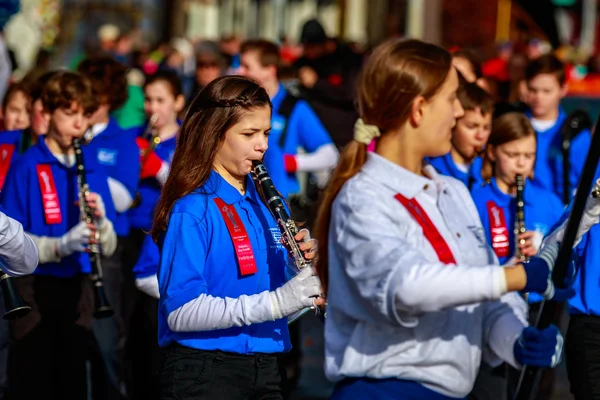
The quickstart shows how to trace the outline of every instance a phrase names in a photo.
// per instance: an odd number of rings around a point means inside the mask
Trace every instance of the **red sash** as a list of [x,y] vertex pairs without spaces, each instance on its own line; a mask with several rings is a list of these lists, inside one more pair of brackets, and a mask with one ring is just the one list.
[[424,210],[414,198],[409,200],[400,194],[396,194],[395,197],[407,210],[421,227],[426,238],[433,247],[440,261],[446,264],[457,264],[448,245]]
[[52,173],[51,166],[47,164],[38,164],[36,167],[44,211],[46,223],[49,224],[60,224],[62,221],[59,199],[57,193],[55,184]]
[[1,144],[0,147],[0,191],[5,183],[6,176],[11,163],[12,157],[15,149],[15,145],[5,144]]
[[490,229],[492,245],[494,251],[498,257],[505,257],[509,255],[510,248],[509,233],[506,222],[504,211],[501,207],[498,207],[493,201],[489,201],[486,203],[490,225]]
[[255,258],[253,252],[251,243],[246,230],[234,206],[230,206],[218,198],[213,198],[223,218],[228,230],[234,246],[238,262],[240,275],[245,276],[257,273],[257,268]]

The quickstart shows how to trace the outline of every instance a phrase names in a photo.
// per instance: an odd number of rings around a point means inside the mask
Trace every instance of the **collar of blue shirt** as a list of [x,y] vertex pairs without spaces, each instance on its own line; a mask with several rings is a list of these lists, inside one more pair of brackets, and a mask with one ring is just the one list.
[[[35,157],[35,164],[56,164],[60,167],[68,169],[73,167],[68,167],[59,161],[60,160],[53,155],[50,150],[47,146],[46,142],[42,136],[37,144],[31,150],[36,152]],[[86,144],[82,148],[85,164],[86,174],[94,170],[97,164],[97,160],[95,152],[90,150]]]
[[[202,187],[196,190],[201,192],[214,194],[216,196],[220,198],[229,205],[236,203],[245,198],[255,202],[255,203],[260,204],[261,200],[254,184],[254,182],[250,176],[246,176],[246,193],[242,195],[220,175],[216,171],[212,170],[206,183]],[[203,191],[202,188],[206,188]]]
[[426,162],[423,165],[423,170],[428,177],[415,174],[392,162],[382,157],[375,153],[368,153],[366,162],[361,171],[368,175],[381,184],[389,188],[394,192],[399,194],[408,199],[414,198],[419,192],[427,189],[434,183],[439,193],[445,188],[445,184],[438,173],[433,166]]

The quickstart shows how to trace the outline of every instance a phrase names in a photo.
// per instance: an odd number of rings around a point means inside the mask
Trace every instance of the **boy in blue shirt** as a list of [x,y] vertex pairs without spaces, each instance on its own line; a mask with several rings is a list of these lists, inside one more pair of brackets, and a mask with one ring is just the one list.
[[[93,93],[99,104],[98,109],[90,116],[89,146],[96,151],[98,163],[104,168],[108,177],[108,188],[117,213],[114,226],[118,239],[117,251],[109,258],[104,261],[104,276],[106,293],[111,304],[119,311],[121,310],[123,283],[121,268],[121,260],[125,238],[129,235],[130,225],[127,213],[137,192],[140,167],[137,147],[134,135],[120,127],[114,119],[110,117],[110,113],[120,107],[127,100],[127,67],[111,57],[105,56],[86,58],[78,65],[78,71],[90,81]],[[120,311],[115,318],[96,320],[92,328],[99,343],[102,357],[107,369],[108,381],[97,382],[97,374],[94,384],[102,386],[115,395],[120,393],[121,380],[120,373],[122,361],[118,359],[117,345],[124,332],[120,329],[123,325]]]
[[464,110],[464,116],[457,120],[452,133],[452,147],[450,152],[443,156],[430,159],[430,163],[443,175],[451,176],[463,182],[470,189],[483,183],[481,176],[482,159],[478,156],[483,150],[490,134],[494,104],[493,98],[475,83],[469,83],[463,80],[456,94]]
[[[564,65],[554,55],[544,55],[533,61],[526,67],[526,80],[529,91],[528,100],[529,110],[527,114],[537,134],[537,148],[536,163],[534,171],[534,181],[544,188],[553,192],[563,200],[563,159],[561,130],[568,115],[560,108],[560,101],[566,94],[567,89]],[[591,141],[591,133],[585,129],[571,140],[569,155],[569,187],[572,195],[577,186]]]
[[[278,45],[265,40],[258,39],[248,41],[242,44],[240,52],[241,56],[241,65],[239,73],[256,81],[267,90],[273,104],[272,127],[269,138],[269,149],[265,155],[264,163],[271,175],[274,185],[286,198],[300,192],[300,185],[296,172],[313,172],[328,171],[336,165],[339,154],[330,136],[315,113],[305,101],[294,97],[286,90],[278,78],[278,70],[281,63]],[[305,153],[299,154],[299,148],[304,149]]]
[[24,300],[33,310],[24,318],[10,323],[13,341],[9,363],[9,394],[11,398],[28,399],[46,398],[57,399],[87,399],[87,375],[86,364],[91,336],[90,329],[93,307],[90,303],[92,295],[90,282],[86,275],[91,272],[90,260],[85,247],[98,230],[100,247],[105,256],[109,256],[115,251],[116,237],[112,223],[115,213],[104,170],[97,162],[93,149],[84,147],[85,172],[90,191],[86,199],[94,213],[94,225],[82,222],[75,156],[71,141],[82,136],[88,127],[88,117],[96,108],[89,83],[83,76],[72,72],[62,71],[49,78],[40,97],[49,122],[49,130],[45,137],[21,156],[11,167],[1,197],[2,206],[8,215],[20,222],[27,233],[32,237],[39,249],[39,265],[32,275],[14,280]]

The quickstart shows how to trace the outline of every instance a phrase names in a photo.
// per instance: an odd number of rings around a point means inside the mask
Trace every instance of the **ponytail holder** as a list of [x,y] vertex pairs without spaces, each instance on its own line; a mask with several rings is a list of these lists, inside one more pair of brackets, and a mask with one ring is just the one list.
[[381,132],[377,126],[365,124],[363,120],[360,117],[356,122],[354,128],[354,140],[360,143],[362,143],[368,146],[372,141],[374,139],[380,136]]

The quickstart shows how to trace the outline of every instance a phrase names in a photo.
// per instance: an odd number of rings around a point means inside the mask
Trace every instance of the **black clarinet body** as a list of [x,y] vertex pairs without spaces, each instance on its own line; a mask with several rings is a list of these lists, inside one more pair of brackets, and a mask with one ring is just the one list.
[[5,312],[2,319],[9,320],[14,320],[23,317],[31,311],[31,307],[25,304],[19,295],[12,279],[9,275],[2,271],[0,271],[0,285],[4,296]]
[[524,180],[523,175],[517,174],[515,179],[516,193],[516,213],[514,233],[515,233],[515,242],[516,246],[515,251],[515,257],[520,261],[526,261],[526,257],[523,255],[518,246],[525,243],[524,239],[519,240],[518,236],[526,232],[525,222],[524,201]]
[[[296,241],[295,236],[299,231],[295,222],[289,215],[285,207],[285,203],[280,194],[275,187],[263,163],[254,159],[253,166],[252,176],[260,196],[269,209],[277,224],[280,230],[283,242],[294,262],[298,270],[311,266],[311,262],[305,258]],[[288,324],[292,323],[314,307],[305,309],[293,316],[288,318]]]
[[[109,317],[113,315],[114,311],[109,302],[103,287],[101,258],[99,243],[99,234],[96,229],[94,243],[90,242],[88,246],[88,250],[91,266],[91,271],[90,278],[93,287],[95,307],[94,312],[94,317],[99,319]],[[75,153],[79,199],[79,203],[81,212],[81,217],[87,224],[94,224],[94,217],[92,208],[89,205],[86,198],[90,191],[87,183],[81,139],[73,139],[73,146]]]

